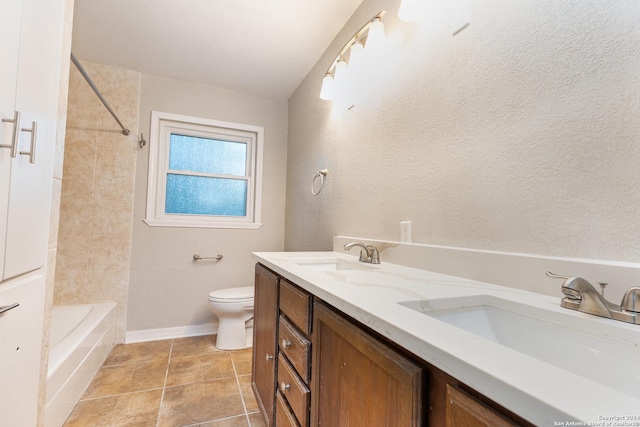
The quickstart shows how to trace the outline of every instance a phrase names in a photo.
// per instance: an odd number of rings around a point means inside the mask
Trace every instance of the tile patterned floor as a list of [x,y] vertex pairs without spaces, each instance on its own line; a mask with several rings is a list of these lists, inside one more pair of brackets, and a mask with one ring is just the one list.
[[264,423],[251,389],[251,349],[232,351],[220,351],[215,348],[215,336],[203,336],[115,346],[89,387],[65,423],[64,427],[187,427],[264,427]]

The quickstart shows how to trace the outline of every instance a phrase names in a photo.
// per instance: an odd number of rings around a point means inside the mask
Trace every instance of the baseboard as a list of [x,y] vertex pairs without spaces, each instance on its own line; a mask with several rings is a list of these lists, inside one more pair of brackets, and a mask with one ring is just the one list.
[[[194,325],[179,327],[133,331],[126,331],[125,344],[170,339],[191,337],[198,336],[217,334],[218,328],[218,323],[209,323],[211,324]],[[252,346],[253,327],[249,321],[250,324],[247,328],[246,332],[247,340],[247,348]]]

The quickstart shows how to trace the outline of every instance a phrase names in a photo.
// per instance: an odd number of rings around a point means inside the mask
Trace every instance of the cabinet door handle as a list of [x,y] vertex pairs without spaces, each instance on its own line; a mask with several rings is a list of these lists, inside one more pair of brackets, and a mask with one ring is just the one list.
[[285,339],[283,339],[281,345],[285,349],[291,346],[292,345],[291,341],[289,341]]
[[0,306],[0,314],[4,313],[15,308],[19,306],[19,303],[15,303],[13,304],[2,306]]
[[7,119],[3,118],[1,122],[13,123],[13,128],[11,140],[11,144],[0,145],[0,148],[9,148],[11,157],[15,158],[17,155],[17,148],[19,136],[19,132],[18,132],[21,113],[15,110],[13,119]]
[[266,356],[266,361],[270,361],[274,359],[274,356],[267,353]]
[[282,393],[286,393],[287,390],[290,389],[290,385],[283,382],[282,382],[280,386],[280,389]]
[[29,162],[33,164],[35,161],[36,138],[37,136],[37,123],[33,120],[31,129],[27,128],[20,128],[24,132],[31,132],[30,145],[30,151],[26,152],[27,151],[20,151],[20,155],[29,155]]

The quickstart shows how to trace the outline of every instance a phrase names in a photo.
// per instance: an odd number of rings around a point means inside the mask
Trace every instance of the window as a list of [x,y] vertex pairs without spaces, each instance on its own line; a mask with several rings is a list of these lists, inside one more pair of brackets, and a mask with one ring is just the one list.
[[146,223],[152,226],[229,228],[249,228],[256,229],[260,227],[260,213],[263,127],[225,122],[153,111],[151,123],[150,149]]

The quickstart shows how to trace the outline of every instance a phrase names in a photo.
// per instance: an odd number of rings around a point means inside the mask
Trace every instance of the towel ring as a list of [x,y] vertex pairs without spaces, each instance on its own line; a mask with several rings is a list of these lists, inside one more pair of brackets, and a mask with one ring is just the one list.
[[[314,177],[312,181],[311,188],[311,192],[313,196],[317,196],[321,191],[324,185],[324,177],[328,174],[328,170],[326,169],[322,169],[324,170],[319,170]],[[316,179],[320,178],[320,183],[317,192],[315,190]]]

